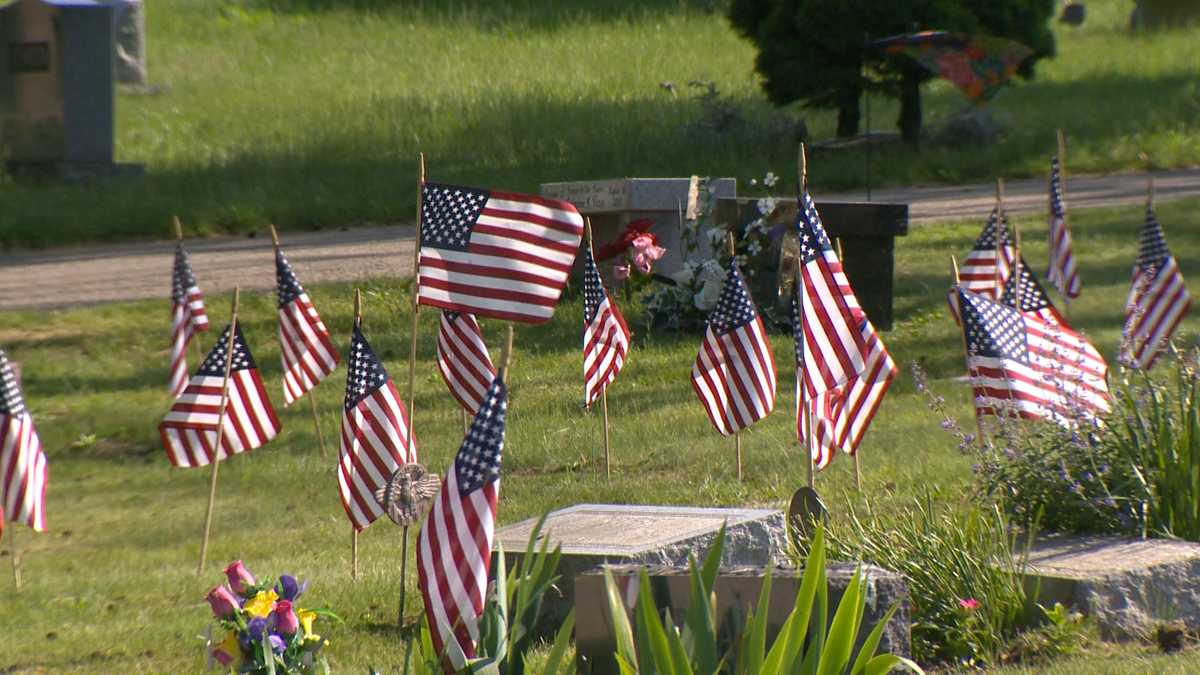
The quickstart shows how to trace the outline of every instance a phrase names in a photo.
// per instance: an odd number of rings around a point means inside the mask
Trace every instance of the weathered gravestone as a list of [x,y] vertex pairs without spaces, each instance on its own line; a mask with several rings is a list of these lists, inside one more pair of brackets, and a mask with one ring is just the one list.
[[1134,539],[1105,536],[1056,536],[1037,541],[1028,554],[1027,587],[1038,589],[1037,601],[1044,605],[1061,602],[1093,617],[1106,639],[1140,637],[1158,621],[1181,620],[1192,630],[1200,627],[1200,544],[1168,539]]
[[112,7],[89,0],[21,0],[0,9],[0,154],[13,171],[70,178],[84,178],[118,172],[137,172],[139,168],[114,165],[113,22]]
[[[894,266],[895,237],[907,235],[909,207],[905,204],[859,202],[818,202],[816,206],[830,239],[840,239],[844,253],[843,262],[847,277],[863,310],[877,329],[890,330],[893,324]],[[755,199],[719,199],[715,212],[715,220],[727,227],[741,228],[760,217]],[[767,219],[776,224],[792,224],[796,216],[796,199],[776,199],[776,210]],[[775,295],[767,293],[776,287],[776,279],[771,269],[772,275],[759,275],[758,283],[765,287],[752,289],[760,305]]]
[[[682,248],[679,217],[681,207],[685,212],[697,198],[694,181],[690,178],[627,178],[610,180],[547,183],[540,186],[541,196],[570,202],[591,221],[596,250],[616,239],[629,223],[644,218],[655,223],[651,229],[666,252],[655,265],[654,273],[668,276],[678,270],[686,258]],[[719,198],[735,198],[737,193],[735,178],[719,178],[708,183],[712,193]],[[706,237],[700,236],[699,249],[692,255],[696,259],[712,258]]]
[[[660,566],[686,566],[689,553],[702,560],[724,523],[726,530],[726,539],[722,563],[727,566],[764,565],[784,559],[786,548],[783,513],[777,510],[662,506],[582,504],[549,513],[543,531],[551,549],[561,544],[562,558],[558,569],[560,596],[546,598],[539,626],[544,630],[558,626],[571,609],[575,576],[604,564],[646,564]],[[500,529],[495,540],[503,546],[509,570],[518,563],[537,520],[531,519]]]
[[[860,567],[849,563],[833,563],[827,570],[830,620],[856,569],[861,569],[866,606],[858,637],[859,646],[892,606],[898,608],[884,628],[878,650],[908,657],[911,650],[909,597],[907,584],[902,576],[870,565]],[[594,570],[576,577],[575,588],[577,672],[589,675],[615,675],[619,672],[614,656],[616,645],[602,570]],[[717,599],[717,616],[722,625],[744,625],[747,608],[757,608],[765,571],[762,567],[722,569],[713,588]],[[691,593],[689,571],[682,567],[661,567],[648,569],[651,593],[659,610],[668,609],[676,622],[682,622],[690,603]],[[767,646],[772,643],[794,605],[803,571],[792,568],[772,569],[772,582],[767,615]],[[639,565],[610,567],[624,596],[626,607],[632,609],[637,595]]]
[[100,0],[105,4],[112,6],[115,35],[114,55],[116,81],[125,84],[146,84],[147,74],[145,39],[145,16],[143,0]]

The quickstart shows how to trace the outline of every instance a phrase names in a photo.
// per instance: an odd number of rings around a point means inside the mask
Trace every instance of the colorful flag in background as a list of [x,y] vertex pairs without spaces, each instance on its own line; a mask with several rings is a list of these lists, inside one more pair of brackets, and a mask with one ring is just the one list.
[[507,394],[504,382],[498,376],[491,385],[448,472],[421,529],[417,549],[418,578],[435,653],[446,654],[444,666],[448,674],[464,669],[467,659],[475,656],[475,646],[480,637],[479,618],[483,610],[496,518],[505,430]]
[[276,249],[277,300],[285,405],[289,405],[300,398],[336,369],[340,359],[328,332],[309,297],[300,284],[291,266],[281,251]]
[[735,262],[731,263],[721,294],[709,318],[705,334],[693,367],[692,385],[714,427],[723,435],[730,435],[765,417],[773,410],[777,383],[776,370],[770,345],[763,325]]
[[208,329],[208,320],[202,296],[191,270],[188,255],[181,245],[177,245],[174,257],[172,291],[172,340],[169,379],[169,391],[176,396],[181,395],[187,384],[187,376],[186,349],[193,336],[197,333]]
[[977,414],[1049,420],[1068,427],[1079,421],[1109,410],[1109,398],[1106,380],[1107,366],[1098,351],[1081,336],[1068,328],[993,301],[982,295],[960,288],[957,292],[962,309],[968,368],[972,381]]
[[416,461],[416,447],[407,413],[389,375],[358,327],[354,326],[348,358],[348,368],[342,420],[338,470],[339,492],[348,517],[354,528],[361,531],[385,512],[374,495],[386,485],[395,470],[404,464]]
[[437,345],[437,362],[444,381],[453,396],[467,412],[472,414],[479,409],[496,371],[489,354],[478,322],[473,315],[443,310],[441,317]]
[[1168,343],[1175,330],[1190,308],[1191,300],[1178,265],[1167,247],[1161,226],[1158,222],[1152,208],[1147,205],[1146,220],[1141,232],[1138,256],[1134,268],[1131,288],[1126,304],[1121,353],[1121,362],[1143,369],[1151,368]]
[[590,250],[584,252],[583,288],[584,318],[583,352],[584,360],[584,404],[589,408],[615,378],[623,366],[629,349],[630,334],[625,321],[606,290]]
[[459,186],[425,183],[422,187],[422,205],[418,287],[419,303],[443,309],[526,323],[542,323],[550,319],[573,264],[583,232],[583,219],[571,203],[526,195]]
[[230,331],[227,325],[216,343],[158,427],[170,462],[176,467],[199,467],[234,454],[246,452],[263,445],[277,435],[281,426],[264,388],[259,372],[238,324],[232,346],[233,353],[229,378],[221,447],[215,449]]
[[1064,201],[1061,171],[1058,157],[1052,157],[1049,190],[1049,262],[1046,278],[1065,297],[1071,299],[1077,298],[1081,291],[1081,284],[1076,267],[1072,246],[1071,232],[1066,218],[1066,209]]
[[47,478],[47,461],[29,411],[25,406],[20,387],[5,351],[0,348],[0,528],[5,517],[12,522],[22,522],[35,531],[45,531],[44,507]]

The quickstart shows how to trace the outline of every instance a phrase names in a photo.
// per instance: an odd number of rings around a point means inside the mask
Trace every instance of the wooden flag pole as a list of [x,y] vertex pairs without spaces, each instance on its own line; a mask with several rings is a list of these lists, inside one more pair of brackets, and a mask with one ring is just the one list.
[[[1021,270],[1022,263],[1021,252],[1021,236],[1018,222],[1014,222],[1013,226],[1014,240],[1014,252],[1016,281],[1014,283],[1014,298],[1015,308],[1021,312],[1021,299],[1022,295]],[[1012,274],[1009,275],[1011,280]]]
[[1001,232],[1001,227],[1007,233],[1007,226],[1005,222],[1003,206],[1004,186],[1003,178],[997,178],[996,187],[996,221],[995,240],[994,287],[995,299],[999,300],[1002,295],[1000,264],[1003,259],[1003,238]]
[[[856,485],[857,489],[861,491],[862,487],[862,476],[859,456],[857,450],[852,455],[853,460]],[[841,239],[840,237],[835,239],[835,244],[838,257],[844,268],[845,263]]]
[[[607,400],[607,384],[602,389],[601,406],[603,426],[604,452],[606,479],[611,480],[610,449],[610,435],[609,420]],[[592,228],[590,221],[590,217],[585,217],[585,229],[589,254],[594,257]]]
[[[318,441],[321,457],[327,457],[327,447],[323,435],[319,419],[319,416],[315,400],[315,389],[309,392],[307,397],[310,403],[310,408],[314,424],[315,432]],[[278,235],[276,226],[270,223],[269,228],[274,252],[277,258],[280,251],[280,241]]]
[[[734,432],[737,477],[740,483],[743,479],[742,444],[739,429]],[[731,267],[735,265],[736,249],[734,235],[731,231],[727,233],[727,246],[728,252],[731,257],[730,263]],[[606,429],[606,442],[607,440],[607,427]]]
[[[970,379],[969,352],[965,332],[965,316],[963,313],[963,309],[960,305],[959,313],[962,323],[959,330],[962,339],[961,341],[964,352],[964,357],[967,361],[968,378]],[[972,402],[976,424],[979,445],[983,445],[984,439],[984,431],[978,409]],[[960,276],[958,264],[955,256],[951,255],[954,284],[956,290],[960,283]]]
[[17,542],[16,523],[11,527],[10,540],[10,554],[12,562],[12,567],[15,591],[19,593],[22,589],[22,582],[20,562],[20,557]]
[[417,190],[417,217],[413,259],[412,318],[412,329],[410,351],[408,392],[409,396],[409,405],[410,443],[415,434],[415,372],[417,353],[417,340],[419,308],[419,266],[422,235],[423,190],[426,179],[425,153],[419,153],[419,178]]
[[[352,579],[357,581],[358,577],[358,555],[359,533],[358,529],[352,521],[351,526],[352,534],[351,567]],[[354,297],[354,326],[361,330],[362,318],[362,301],[360,289],[355,288]],[[351,473],[350,478],[350,483],[353,482],[354,463],[350,461],[349,465]]]
[[236,343],[240,288],[235,286],[233,295],[229,335],[226,347],[226,356],[217,423],[217,432],[212,454],[209,493],[199,563],[197,569],[197,576],[202,575],[205,567],[217,486],[220,453],[223,439],[228,400],[228,385],[231,371],[233,354]]

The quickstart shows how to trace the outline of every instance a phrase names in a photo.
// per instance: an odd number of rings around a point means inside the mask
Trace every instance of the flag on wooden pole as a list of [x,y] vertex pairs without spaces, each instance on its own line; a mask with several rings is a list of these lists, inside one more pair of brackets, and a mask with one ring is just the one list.
[[174,257],[172,284],[172,340],[169,379],[169,391],[176,396],[180,395],[187,385],[186,347],[196,333],[207,330],[209,324],[202,295],[190,267],[189,257],[181,244],[177,244]]
[[327,330],[309,297],[300,284],[290,264],[280,249],[276,248],[277,300],[285,405],[289,405],[300,398],[336,369],[340,359]]
[[356,324],[351,339],[342,423],[338,470],[339,492],[348,517],[356,530],[364,529],[385,512],[374,495],[385,485],[396,469],[406,463],[416,461],[416,444],[412,437],[408,415],[389,375]]
[[480,637],[479,618],[483,610],[495,527],[506,419],[507,395],[502,372],[492,383],[444,480],[440,491],[422,526],[417,547],[417,562],[419,581],[435,653],[445,654],[445,671],[451,673],[465,668],[466,660],[475,656],[475,646]]
[[1073,252],[1071,234],[1067,219],[1059,157],[1055,156],[1051,158],[1051,170],[1049,188],[1049,262],[1046,278],[1065,298],[1074,299],[1080,295],[1081,285]]
[[1000,300],[1001,304],[1015,308],[1024,313],[1031,314],[1045,321],[1065,326],[1070,326],[1054,306],[1029,266],[1025,262],[1022,256],[1015,264],[1013,272],[1004,285]]
[[589,408],[615,378],[623,367],[629,348],[630,333],[623,317],[606,290],[589,246],[584,257],[583,284],[584,318],[583,352],[584,360],[584,405]]
[[1121,353],[1121,362],[1143,369],[1151,368],[1169,341],[1176,328],[1190,309],[1191,300],[1178,264],[1167,248],[1162,228],[1155,216],[1152,205],[1147,204],[1146,221],[1141,231],[1139,251],[1134,268],[1131,288],[1126,304]]
[[421,236],[417,285],[419,303],[443,309],[527,323],[542,323],[550,319],[570,271],[583,234],[583,219],[573,205],[567,202],[514,193],[425,182],[422,186]]
[[774,409],[777,381],[776,370],[771,348],[762,322],[735,262],[731,261],[728,273],[717,303],[709,319],[703,340],[694,363],[691,380],[693,388],[713,425],[722,435],[731,435],[765,417]]
[[[998,203],[991,213],[980,235],[960,266],[960,284],[966,289],[986,296],[994,300],[999,298],[1008,279],[1015,261],[1016,250],[1007,219],[1001,207]],[[951,314],[957,324],[960,320],[957,304],[958,298],[957,292],[953,288],[948,292],[947,300]]]
[[263,445],[276,436],[281,428],[239,324],[235,329],[232,344],[232,363],[227,389],[227,400],[220,448],[215,448],[226,362],[226,351],[230,344],[229,326],[224,330],[216,343],[158,427],[171,464],[180,467],[200,467],[234,454],[246,452]]
[[12,522],[22,522],[35,531],[45,531],[44,507],[47,478],[47,461],[31,416],[26,406],[12,367],[4,350],[0,348],[0,530],[5,517]]
[[459,403],[468,415],[478,410],[495,375],[496,370],[492,362],[477,319],[471,314],[443,310],[441,317],[437,342],[437,365],[444,381],[451,394]]

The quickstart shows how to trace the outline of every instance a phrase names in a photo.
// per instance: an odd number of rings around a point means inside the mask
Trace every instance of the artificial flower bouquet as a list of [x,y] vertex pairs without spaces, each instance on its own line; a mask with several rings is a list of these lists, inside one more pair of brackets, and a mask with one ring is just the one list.
[[314,624],[319,617],[341,621],[336,615],[324,609],[304,609],[295,603],[307,588],[307,582],[301,583],[293,575],[281,575],[277,583],[272,584],[269,578],[257,581],[240,560],[235,560],[224,569],[228,581],[211,589],[206,598],[220,627],[225,631],[225,639],[219,643],[210,642],[208,649],[210,666],[215,662],[234,673],[272,673],[301,674],[330,672],[328,665],[320,651],[330,643],[315,632]]

